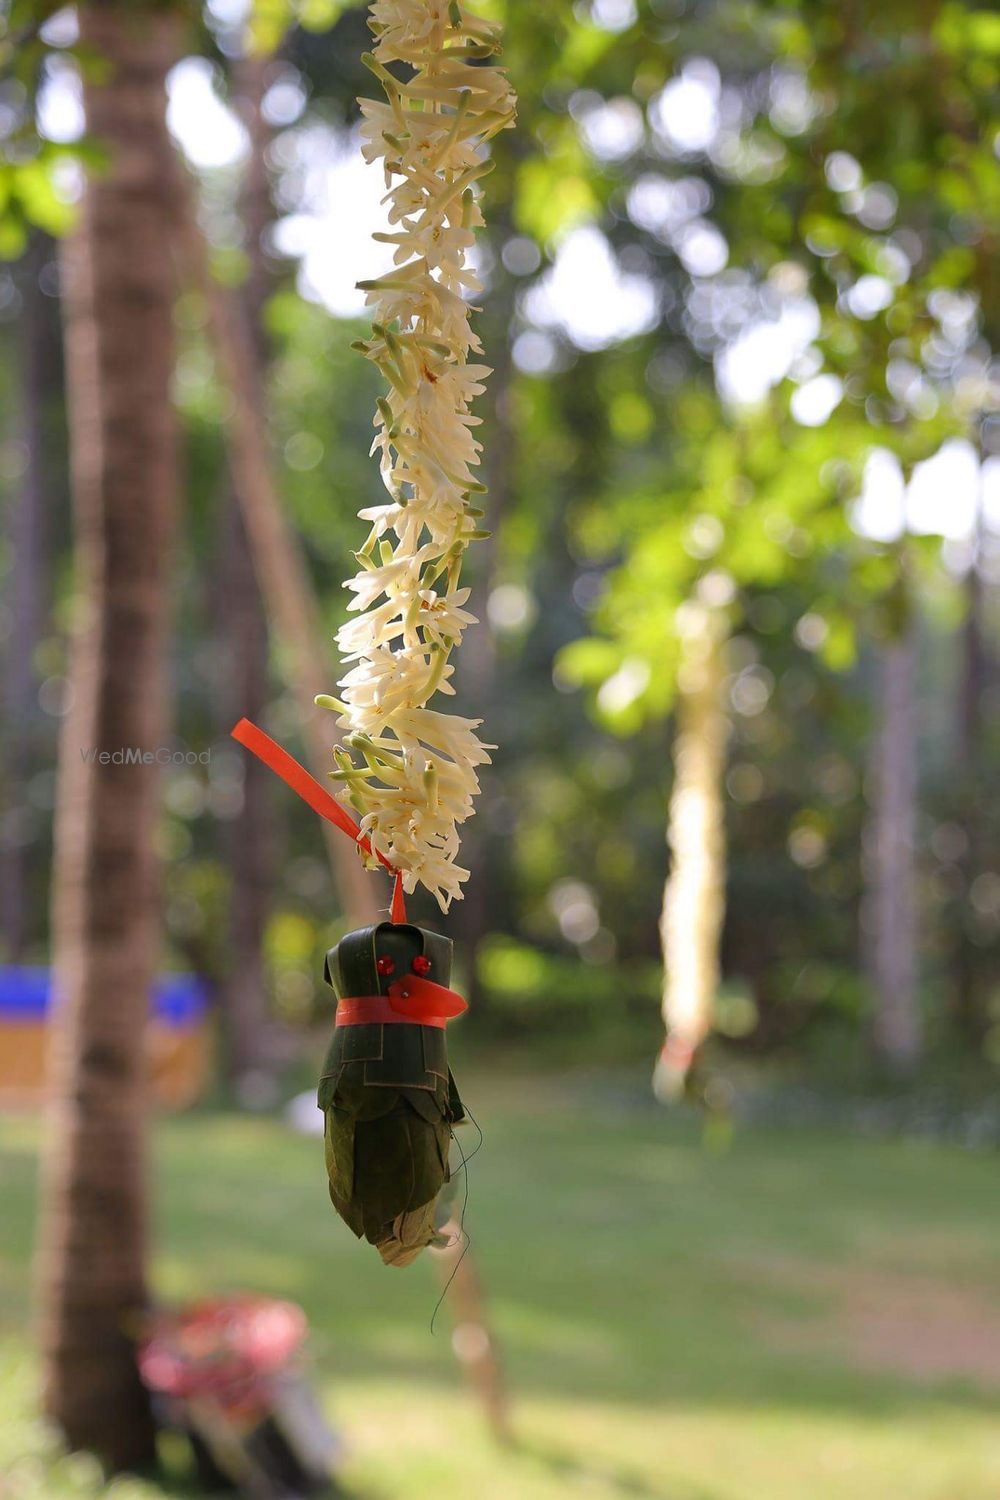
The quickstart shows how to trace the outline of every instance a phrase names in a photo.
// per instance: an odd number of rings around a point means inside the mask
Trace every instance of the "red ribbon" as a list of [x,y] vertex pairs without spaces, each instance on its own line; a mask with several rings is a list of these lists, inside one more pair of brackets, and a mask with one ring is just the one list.
[[360,835],[358,824],[334,797],[298,762],[269,736],[246,718],[242,718],[231,731],[231,736],[249,750],[273,771],[315,811],[345,834],[369,856],[374,853],[380,863],[394,878],[390,915],[393,924],[407,922],[402,875],[377,848],[373,851],[369,837]]
[[391,984],[386,995],[361,996],[344,998],[338,1003],[335,1026],[366,1024],[415,1024],[443,1029],[449,1019],[465,1011],[469,1007],[463,997],[446,987],[416,976],[408,976]]
[[[407,1018],[395,1009],[388,995],[352,996],[339,1001],[335,1016],[335,1027],[365,1024],[397,1024],[406,1022]],[[445,1024],[444,1018],[423,1023],[443,1029]]]
[[461,1014],[468,1009],[468,1003],[460,994],[427,978],[411,974],[392,982],[387,990],[394,1010],[398,1012],[402,1019],[415,1021],[420,1024],[437,1024]]

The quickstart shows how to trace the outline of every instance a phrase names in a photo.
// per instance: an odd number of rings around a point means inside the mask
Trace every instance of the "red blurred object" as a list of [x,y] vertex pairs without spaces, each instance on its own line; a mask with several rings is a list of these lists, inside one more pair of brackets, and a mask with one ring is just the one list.
[[153,1314],[137,1356],[141,1377],[155,1398],[163,1424],[189,1434],[203,1480],[224,1483],[253,1500],[284,1500],[285,1496],[315,1494],[326,1489],[337,1446],[303,1378],[298,1357],[309,1329],[303,1311],[292,1302],[236,1293]]
[[207,1395],[234,1414],[238,1411],[249,1419],[264,1415],[270,1404],[272,1377],[287,1366],[305,1339],[307,1324],[303,1311],[292,1303],[247,1295],[233,1295],[193,1303],[175,1312],[154,1317],[151,1334],[139,1350],[139,1367],[144,1383],[159,1394],[189,1399]]

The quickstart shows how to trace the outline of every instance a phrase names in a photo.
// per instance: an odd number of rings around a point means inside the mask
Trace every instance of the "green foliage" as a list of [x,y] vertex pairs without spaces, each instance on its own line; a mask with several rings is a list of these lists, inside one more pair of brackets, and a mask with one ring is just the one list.
[[[519,1032],[534,1033],[564,1026],[568,1021],[593,1028],[597,1035],[603,1030],[601,1012],[607,1010],[609,999],[607,980],[599,968],[581,966],[578,960],[559,954],[553,954],[498,933],[492,935],[482,947],[478,959],[479,977],[489,996],[491,1021],[516,1037]],[[657,966],[624,963],[618,967],[617,980],[629,993],[630,1001],[624,1010],[654,1010],[659,981]]]
[[[964,588],[945,567],[936,537],[877,542],[854,531],[853,506],[872,447],[894,453],[906,474],[956,434],[987,452],[991,417],[986,377],[1000,317],[995,259],[1000,190],[995,153],[998,64],[995,18],[986,6],[948,2],[930,12],[897,0],[859,14],[835,6],[699,0],[682,8],[643,0],[617,32],[590,3],[531,6],[492,0],[482,8],[506,26],[504,58],[520,94],[520,127],[495,141],[483,259],[489,280],[477,326],[496,372],[483,408],[493,540],[473,579],[475,613],[495,621],[491,641],[471,635],[460,701],[499,745],[468,840],[477,892],[450,919],[460,950],[485,907],[479,981],[493,1034],[553,1039],[579,1005],[573,1045],[599,1052],[608,1016],[628,1007],[655,1023],[657,934],[680,611],[699,598],[724,611],[731,633],[729,802],[730,897],[723,966],[736,995],[752,993],[758,1026],[734,1048],[817,1048],[839,1025],[856,1029],[864,998],[857,976],[860,834],[871,695],[869,647],[919,612],[924,632],[928,810],[921,833],[927,1012],[942,1015],[954,978],[950,934],[967,931],[984,994],[992,991],[1000,922],[985,886],[970,894],[993,854],[945,858],[950,829],[991,798],[988,775],[955,769],[955,697]],[[175,637],[179,735],[220,752],[198,796],[178,793],[164,822],[171,959],[220,978],[227,961],[225,823],[231,790],[211,647],[220,517],[228,487],[221,431],[228,410],[206,347],[203,309],[189,296],[177,305],[181,356],[177,388],[187,459]],[[294,259],[271,256],[269,418],[282,489],[320,595],[331,690],[356,511],[383,494],[368,451],[375,392],[370,367],[348,347],[362,329],[332,318],[293,289]],[[251,15],[254,45],[297,74],[308,103],[300,120],[276,130],[269,168],[280,215],[304,211],[304,181],[357,117],[364,8],[334,0],[259,0]],[[274,1011],[297,1026],[315,1015],[318,956],[341,932],[314,816],[275,793],[271,807],[282,834],[266,957]],[[97,144],[62,147],[38,136],[31,99],[49,51],[34,27],[11,62],[13,125],[0,146],[0,255],[19,256],[32,225],[61,234],[71,216],[56,187],[66,157],[101,170]],[[562,244],[582,224],[603,232],[624,274],[645,278],[657,298],[653,324],[633,338],[582,351],[567,328],[543,322],[535,304]],[[749,326],[812,306],[816,334],[755,410],[722,400],[714,378],[730,342]],[[717,109],[726,129],[710,147],[682,150],[651,126],[663,87],[692,67],[718,73]],[[24,290],[24,261],[0,267],[1,465],[17,488],[23,362],[9,325]],[[669,196],[687,186],[699,205],[692,223],[719,231],[727,264],[710,274],[685,261],[683,231],[642,218],[633,195],[642,182]],[[239,287],[247,267],[235,169],[208,173],[205,190],[216,268]],[[63,502],[54,510],[51,619],[38,654],[39,683],[62,674],[68,602],[68,526]],[[839,381],[840,399],[817,427],[798,420],[798,391],[820,374]],[[45,957],[44,846],[35,843],[30,948]],[[276,661],[268,723],[293,746],[297,723]],[[607,107],[639,130],[602,155],[589,124]],[[35,829],[46,791],[25,778],[12,803]],[[213,58],[224,95],[228,60],[210,26],[190,40]],[[56,721],[48,712],[33,768],[53,763]],[[7,18],[7,40],[43,13],[15,0]],[[0,561],[10,591],[11,541],[5,533]],[[61,393],[50,400],[61,440]],[[524,334],[545,357],[525,358]]]
[[33,158],[21,161],[0,160],[0,258],[14,260],[24,253],[31,229],[36,228],[54,236],[63,235],[70,227],[74,218],[74,210],[57,188],[53,177],[53,168],[71,154],[66,149],[50,142],[43,142]]
[[[865,455],[877,444],[897,454],[907,475],[950,435],[968,432],[976,414],[952,372],[925,366],[922,355],[939,335],[941,289],[961,289],[978,297],[988,321],[996,285],[982,258],[998,174],[986,167],[994,69],[991,18],[959,5],[943,10],[932,35],[951,60],[947,85],[922,34],[923,18],[901,4],[883,8],[874,27],[855,34],[828,9],[813,26],[800,16],[705,4],[697,16],[716,25],[714,34],[695,23],[678,41],[683,53],[712,57],[725,85],[744,92],[744,116],[728,174],[709,158],[698,162],[714,198],[713,219],[727,236],[730,263],[756,278],[783,279],[814,298],[821,321],[813,349],[846,397],[819,428],[801,427],[788,412],[788,393],[776,393],[759,412],[730,413],[691,386],[681,388],[675,409],[649,433],[644,455],[652,484],[631,457],[602,493],[577,509],[580,540],[612,565],[594,623],[606,640],[573,643],[560,654],[560,671],[568,681],[594,689],[600,721],[626,734],[671,706],[678,611],[694,595],[721,603],[737,625],[747,590],[811,577],[815,612],[825,625],[825,662],[843,671],[853,663],[856,627],[868,617],[878,629],[900,623],[899,558],[852,536],[847,503],[858,492]],[[792,67],[796,102],[788,121],[748,86],[753,76],[763,84],[768,68]],[[884,99],[892,95],[897,129],[880,128]],[[878,291],[877,307],[860,298],[863,277]],[[952,230],[954,214],[968,215],[961,244]],[[640,164],[671,180],[655,157]],[[767,188],[762,190],[760,163],[767,161]]]
[[[620,731],[633,732],[647,714],[660,715],[671,706],[678,653],[678,626],[685,601],[696,596],[727,610],[736,625],[749,591],[812,580],[812,606],[827,625],[823,653],[829,665],[850,666],[857,609],[854,587],[838,598],[830,586],[853,549],[844,497],[860,480],[860,466],[871,440],[864,422],[841,423],[835,447],[826,431],[797,427],[774,401],[764,411],[737,420],[714,414],[707,438],[696,420],[693,433],[660,432],[665,448],[647,458],[647,467],[663,476],[664,489],[657,491],[646,479],[641,488],[617,490],[612,502],[626,550],[625,560],[611,570],[594,619],[604,638],[584,638],[564,648],[558,663],[567,680],[583,687],[613,686],[595,699],[599,718]],[[637,691],[615,690],[614,677],[630,671]],[[580,521],[584,540],[588,534],[588,516]]]
[[290,29],[297,25],[309,31],[324,32],[331,28],[343,11],[359,0],[252,0],[248,26],[249,41],[253,51],[260,53],[272,53],[279,47]]

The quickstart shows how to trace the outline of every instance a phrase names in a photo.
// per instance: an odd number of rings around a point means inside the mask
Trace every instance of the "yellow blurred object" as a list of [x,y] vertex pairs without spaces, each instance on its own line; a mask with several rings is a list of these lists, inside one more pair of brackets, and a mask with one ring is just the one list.
[[[155,1020],[149,1024],[147,1035],[147,1058],[150,1069],[153,1095],[156,1103],[168,1110],[182,1110],[193,1105],[203,1092],[210,1074],[211,1054],[211,1037],[206,1019],[202,1016],[185,1025],[168,1024]],[[47,1028],[44,1019],[20,1019],[0,1017],[0,1108],[33,1108],[43,1103],[46,1087]]]

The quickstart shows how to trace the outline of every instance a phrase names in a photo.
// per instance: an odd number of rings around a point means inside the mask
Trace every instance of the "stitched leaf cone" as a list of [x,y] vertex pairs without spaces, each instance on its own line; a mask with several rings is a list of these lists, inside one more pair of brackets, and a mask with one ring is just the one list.
[[[324,1066],[317,1099],[325,1118],[325,1147],[330,1196],[337,1211],[354,1233],[375,1245],[385,1263],[401,1267],[410,1264],[424,1247],[436,1242],[435,1211],[438,1196],[449,1179],[448,1158],[453,1126],[464,1119],[464,1111],[448,1064],[444,1027],[394,1023],[336,1025]],[[327,955],[325,977],[341,999],[389,994],[390,984],[422,971],[437,985],[448,986],[453,945],[447,938],[412,925],[385,923],[347,934]]]

